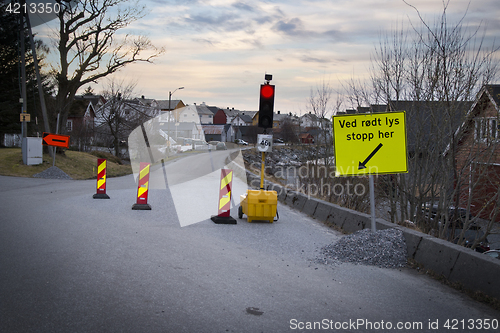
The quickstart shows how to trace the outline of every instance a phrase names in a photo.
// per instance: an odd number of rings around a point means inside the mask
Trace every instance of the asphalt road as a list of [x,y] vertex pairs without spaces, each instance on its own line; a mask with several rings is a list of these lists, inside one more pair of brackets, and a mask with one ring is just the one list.
[[[247,223],[245,219],[234,225],[216,225],[209,217],[182,227],[177,210],[203,211],[209,207],[194,193],[191,199],[185,194],[211,186],[217,172],[200,178],[185,189],[183,205],[176,205],[170,186],[160,175],[166,173],[161,166],[153,168],[149,198],[152,211],[131,210],[138,192],[133,176],[107,179],[109,200],[92,199],[96,185],[95,180],[77,181],[0,177],[0,332],[305,332],[317,322],[315,331],[358,332],[387,332],[390,324],[394,332],[450,332],[444,324],[470,325],[469,319],[500,319],[500,313],[411,269],[389,269],[347,264],[324,266],[313,261],[321,247],[336,241],[343,236],[303,214],[278,204],[280,220],[274,223]],[[234,208],[231,213],[237,219],[237,213]],[[477,332],[499,331],[482,329]],[[409,328],[399,330],[398,325]]]

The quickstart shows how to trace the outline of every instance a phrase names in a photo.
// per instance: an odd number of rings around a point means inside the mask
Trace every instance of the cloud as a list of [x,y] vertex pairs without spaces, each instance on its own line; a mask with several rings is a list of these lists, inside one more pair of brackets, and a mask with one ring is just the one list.
[[288,35],[302,35],[303,33],[303,24],[300,18],[292,18],[292,19],[285,21],[286,20],[281,20],[276,23],[273,27],[276,31],[284,33]]
[[232,7],[242,10],[247,11],[254,12],[254,8],[250,6],[245,3],[241,2],[237,2],[233,4],[232,3]]
[[272,28],[279,33],[282,33],[288,36],[293,37],[320,37],[323,33],[305,29],[303,21],[300,18],[297,17],[286,20],[279,20]]
[[329,63],[332,61],[329,59],[325,59],[317,58],[305,55],[300,58],[300,59],[302,62],[306,62],[323,63]]

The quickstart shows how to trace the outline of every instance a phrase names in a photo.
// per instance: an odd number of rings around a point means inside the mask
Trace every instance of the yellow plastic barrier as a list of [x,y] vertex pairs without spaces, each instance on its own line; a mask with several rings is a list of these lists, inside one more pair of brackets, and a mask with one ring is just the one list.
[[269,221],[271,224],[277,212],[277,191],[251,190],[247,190],[246,195],[240,195],[240,206],[238,211],[238,215],[240,219],[243,217],[243,214],[247,215],[247,221],[251,222],[254,220],[258,220]]

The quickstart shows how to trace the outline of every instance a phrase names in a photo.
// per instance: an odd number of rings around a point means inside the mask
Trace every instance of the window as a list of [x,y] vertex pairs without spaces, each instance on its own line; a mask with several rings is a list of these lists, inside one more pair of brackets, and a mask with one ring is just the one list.
[[72,130],[73,121],[74,120],[70,119],[68,120],[67,121],[66,127],[67,131],[67,132],[71,132]]
[[481,141],[493,141],[500,140],[500,122],[495,118],[478,118],[475,122],[475,136],[476,140]]

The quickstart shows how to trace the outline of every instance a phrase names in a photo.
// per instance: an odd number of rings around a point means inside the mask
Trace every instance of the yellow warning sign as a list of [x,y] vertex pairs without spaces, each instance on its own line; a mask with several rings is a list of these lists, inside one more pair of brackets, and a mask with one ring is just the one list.
[[30,122],[30,114],[23,112],[24,113],[20,113],[20,122]]
[[334,148],[335,156],[336,176],[347,176],[377,174],[407,173],[407,153],[406,132],[405,111],[397,112],[339,115],[333,117]]

